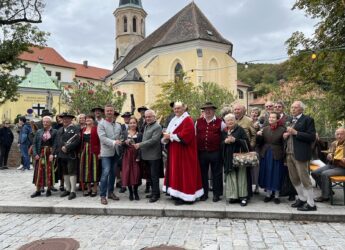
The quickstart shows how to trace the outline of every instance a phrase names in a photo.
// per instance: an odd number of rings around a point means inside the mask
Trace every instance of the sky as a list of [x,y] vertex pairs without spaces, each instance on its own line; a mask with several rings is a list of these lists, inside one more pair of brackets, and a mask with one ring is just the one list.
[[[316,21],[306,17],[303,11],[291,10],[295,0],[196,0],[194,1],[224,38],[232,42],[234,46],[233,57],[239,62],[243,62],[255,60],[261,60],[274,63],[272,59],[287,57],[285,41],[296,31],[303,31],[308,37],[312,35]],[[66,60],[78,63],[88,60],[89,65],[111,69],[115,51],[115,20],[113,13],[118,6],[120,0],[46,0],[46,6],[43,13],[43,23],[39,25],[40,29],[51,33],[47,45],[57,50]],[[175,14],[191,2],[191,0],[142,0],[143,6],[148,15],[146,19],[146,33],[149,35]]]

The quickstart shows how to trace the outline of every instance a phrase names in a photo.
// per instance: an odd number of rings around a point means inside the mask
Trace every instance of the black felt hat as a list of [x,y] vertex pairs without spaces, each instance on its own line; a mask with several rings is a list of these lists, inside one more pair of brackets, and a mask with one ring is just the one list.
[[43,111],[42,109],[42,112],[40,116],[42,117],[47,116],[53,116],[53,112],[52,114],[48,109],[44,109]]
[[61,118],[65,118],[66,117],[74,119],[75,117],[75,116],[66,112],[64,112],[60,114],[59,117]]
[[98,106],[96,107],[91,109],[91,112],[96,112],[94,111],[99,110],[104,113],[104,108],[100,107],[102,106]]
[[138,108],[137,111],[139,112],[148,110],[148,108],[144,106],[142,106]]
[[131,117],[132,115],[132,113],[130,112],[126,112],[122,114],[121,117]]
[[207,108],[211,108],[216,109],[218,108],[211,102],[207,102],[200,108],[203,110]]

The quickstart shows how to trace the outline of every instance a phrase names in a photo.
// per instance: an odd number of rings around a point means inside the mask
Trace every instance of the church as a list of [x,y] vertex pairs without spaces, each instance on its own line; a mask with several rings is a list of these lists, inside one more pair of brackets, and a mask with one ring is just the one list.
[[[160,92],[160,83],[172,81],[179,76],[181,71],[186,73],[184,80],[189,81],[197,85],[203,82],[214,82],[230,90],[237,97],[237,61],[232,57],[233,49],[233,44],[222,36],[193,1],[167,21],[155,31],[146,37],[146,20],[147,14],[143,7],[141,0],[120,0],[118,8],[114,12],[116,27],[115,39],[116,43],[116,49],[112,72],[106,78],[106,83],[111,84],[118,90],[134,95],[135,102],[137,107],[144,105],[149,106],[154,102],[156,97]],[[130,110],[130,100],[127,100],[122,110]]]

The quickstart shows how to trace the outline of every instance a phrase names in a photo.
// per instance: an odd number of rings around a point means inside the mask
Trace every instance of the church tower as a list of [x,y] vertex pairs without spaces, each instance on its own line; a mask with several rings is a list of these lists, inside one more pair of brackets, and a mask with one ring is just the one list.
[[114,66],[122,58],[136,45],[142,41],[145,37],[145,19],[147,14],[143,8],[141,0],[119,0],[119,6],[113,13],[115,17],[116,27],[116,48],[114,62]]

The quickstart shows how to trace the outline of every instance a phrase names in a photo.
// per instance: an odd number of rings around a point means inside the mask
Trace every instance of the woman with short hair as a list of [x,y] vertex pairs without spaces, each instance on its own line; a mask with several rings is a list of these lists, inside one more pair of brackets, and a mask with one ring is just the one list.
[[226,128],[222,133],[222,160],[224,165],[225,183],[225,191],[226,199],[229,200],[229,203],[233,203],[240,202],[241,207],[247,205],[248,192],[247,175],[247,169],[244,167],[238,167],[233,164],[233,157],[234,153],[246,152],[248,148],[249,142],[244,129],[238,125],[234,114],[228,114],[223,118],[226,124]]

